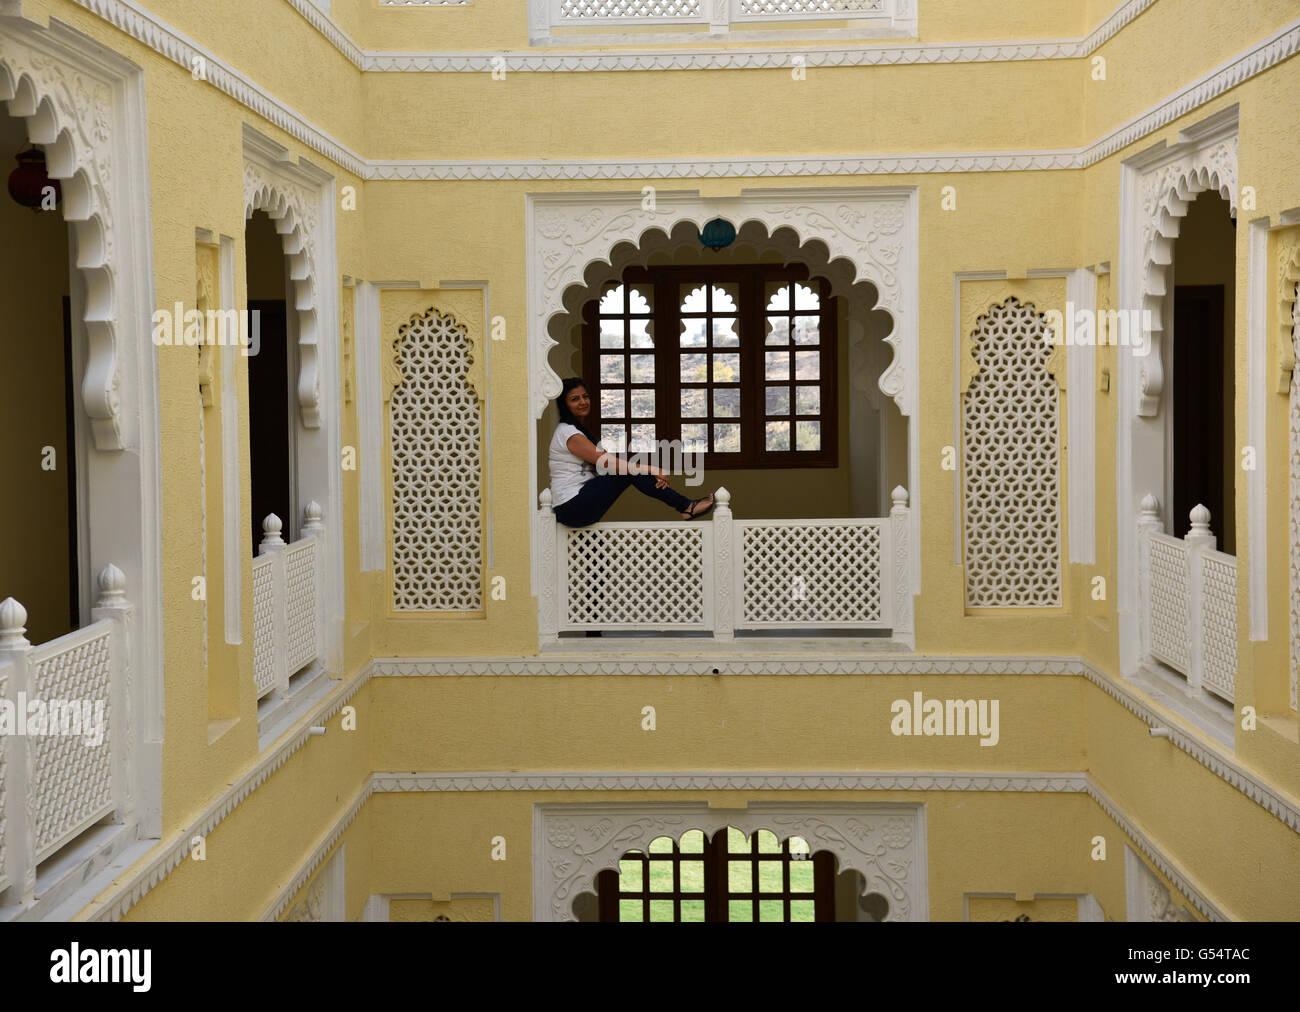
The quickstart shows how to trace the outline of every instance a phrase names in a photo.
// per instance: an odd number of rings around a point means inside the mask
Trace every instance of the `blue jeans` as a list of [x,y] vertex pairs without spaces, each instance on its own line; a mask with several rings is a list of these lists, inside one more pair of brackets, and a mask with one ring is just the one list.
[[647,496],[660,500],[679,512],[686,512],[692,501],[669,487],[657,489],[654,476],[644,475],[601,474],[583,483],[577,495],[554,509],[557,520],[569,528],[581,528],[598,522],[627,488],[634,487]]

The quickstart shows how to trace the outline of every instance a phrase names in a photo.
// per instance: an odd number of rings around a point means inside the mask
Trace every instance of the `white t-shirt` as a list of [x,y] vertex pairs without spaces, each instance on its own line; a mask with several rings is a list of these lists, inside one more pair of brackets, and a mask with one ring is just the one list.
[[[568,448],[567,443],[571,436],[582,433],[575,425],[561,422],[557,427],[550,444],[548,456],[553,507],[558,507],[576,496],[584,483],[595,477],[595,466],[582,460]],[[597,442],[597,448],[603,450],[602,446]]]

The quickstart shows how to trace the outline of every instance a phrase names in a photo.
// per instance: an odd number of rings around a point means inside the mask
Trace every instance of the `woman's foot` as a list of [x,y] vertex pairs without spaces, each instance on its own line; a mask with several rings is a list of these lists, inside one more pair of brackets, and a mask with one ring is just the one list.
[[688,510],[681,514],[682,519],[686,520],[699,518],[708,514],[714,508],[714,496],[710,495],[704,498],[692,501],[688,507]]

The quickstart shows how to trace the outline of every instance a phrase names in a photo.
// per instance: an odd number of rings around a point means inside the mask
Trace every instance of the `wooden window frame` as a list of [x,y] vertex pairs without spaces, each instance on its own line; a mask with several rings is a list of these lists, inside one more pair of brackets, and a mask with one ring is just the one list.
[[[747,264],[743,265],[629,267],[615,284],[624,286],[623,320],[651,320],[652,347],[639,353],[653,355],[655,364],[655,417],[634,420],[654,423],[656,442],[681,439],[681,381],[680,376],[681,284],[696,282],[736,283],[738,290],[738,323],[739,337],[741,450],[737,453],[704,452],[700,463],[705,469],[813,468],[838,467],[838,302],[825,278],[810,278],[806,265]],[[767,416],[764,353],[782,347],[766,345],[766,282],[801,282],[819,293],[819,310],[791,315],[819,315],[819,414],[797,417],[794,392],[798,384],[792,372],[786,384],[792,391],[789,416]],[[582,329],[582,368],[593,401],[591,429],[599,439],[602,429],[600,356],[618,352],[600,347],[600,304],[608,285],[584,307]],[[765,422],[787,418],[791,421],[793,439],[796,420],[820,422],[821,445],[819,451],[766,450]],[[630,337],[624,342],[624,382],[617,386],[628,392],[625,419],[610,419],[608,424],[631,424],[631,391],[651,385],[631,383]],[[639,287],[652,295],[649,315],[629,313],[628,288]],[[708,416],[699,420],[709,425],[730,420],[713,414],[715,384],[711,378],[704,384],[684,384],[707,389]],[[727,350],[707,345],[700,352],[708,354]],[[792,339],[786,347],[793,353],[798,347]]]

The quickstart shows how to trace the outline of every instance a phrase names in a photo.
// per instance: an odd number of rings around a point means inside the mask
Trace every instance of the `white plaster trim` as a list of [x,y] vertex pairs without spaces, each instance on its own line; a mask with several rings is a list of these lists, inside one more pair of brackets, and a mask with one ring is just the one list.
[[1248,235],[1246,368],[1247,426],[1246,444],[1254,448],[1257,467],[1244,475],[1247,491],[1247,532],[1249,635],[1251,642],[1268,640],[1268,604],[1267,581],[1268,546],[1267,499],[1267,408],[1272,398],[1268,385],[1270,345],[1267,328],[1267,288],[1271,270],[1267,255],[1269,221],[1265,218],[1250,222]]
[[545,656],[521,658],[398,659],[378,658],[373,661],[373,677],[533,676],[665,675],[674,677],[728,675],[912,675],[927,674],[1084,675],[1089,667],[1079,658],[1010,656],[980,657],[907,655],[887,656],[837,656],[831,655],[714,657],[580,656]]
[[358,464],[360,489],[359,521],[360,567],[362,572],[383,570],[386,566],[386,517],[384,500],[383,435],[383,405],[380,321],[380,293],[382,286],[360,281],[355,288],[354,297],[357,386],[356,402],[360,444]]
[[[221,417],[223,532],[223,560],[225,635],[227,644],[242,643],[242,569],[245,553],[242,535],[243,508],[241,504],[239,410],[238,389],[236,381],[236,350],[233,344],[227,343],[221,347]],[[235,240],[222,235],[219,240],[219,258],[221,309],[228,314],[236,310]]]
[[[337,870],[335,874],[341,879],[345,876],[344,849],[338,840],[356,818],[373,793],[373,777],[362,788],[347,808],[331,825],[312,852],[307,862],[298,869],[287,884],[279,891],[271,905],[259,919],[264,922],[277,921],[288,908],[291,901],[323,863],[333,864]],[[341,916],[324,918],[328,920],[346,920],[346,906]],[[320,874],[330,875],[331,869],[328,865]]]
[[[189,71],[197,55],[207,62],[209,82],[265,119],[360,178],[382,180],[680,178],[751,176],[775,177],[836,174],[861,175],[1084,169],[1300,51],[1300,20],[1294,21],[1085,147],[1015,151],[753,159],[620,160],[366,160],[212,54],[130,0],[72,0]],[[935,44],[918,47],[879,46],[881,60],[915,51],[919,62],[956,62],[1037,58],[1028,54],[1033,47],[1063,45],[1055,42],[971,44]],[[1041,58],[1081,58],[1105,42],[1153,1],[1128,0],[1083,41],[1063,43],[1078,48]],[[541,72],[613,69],[594,64],[591,54],[541,54],[521,52],[507,55],[507,67],[514,60],[559,60],[561,64],[535,66]],[[363,70],[390,72],[405,69],[395,63],[420,58],[420,54],[369,53],[363,59]],[[494,54],[428,54],[435,62],[467,60],[466,72],[491,71]],[[698,49],[677,53],[659,49],[653,54],[687,70]],[[650,69],[637,54],[623,53],[622,58],[642,60],[626,70]],[[843,49],[824,50],[829,65],[850,65],[833,60]],[[755,59],[771,60],[773,51],[765,48],[750,54]],[[789,47],[781,47],[781,67],[788,67]],[[459,69],[449,64],[446,68],[429,66],[428,70]],[[287,0],[297,7],[309,0]]]
[[[1092,345],[1072,345],[1067,347],[1066,382],[1069,562],[1090,565],[1095,562],[1096,522],[1097,518],[1095,468],[1096,347]],[[1097,300],[1097,277],[1090,269],[1082,268],[1070,272],[1067,279],[1067,309],[1076,313],[1081,309],[1095,315]],[[1073,321],[1066,319],[1068,335]]]

